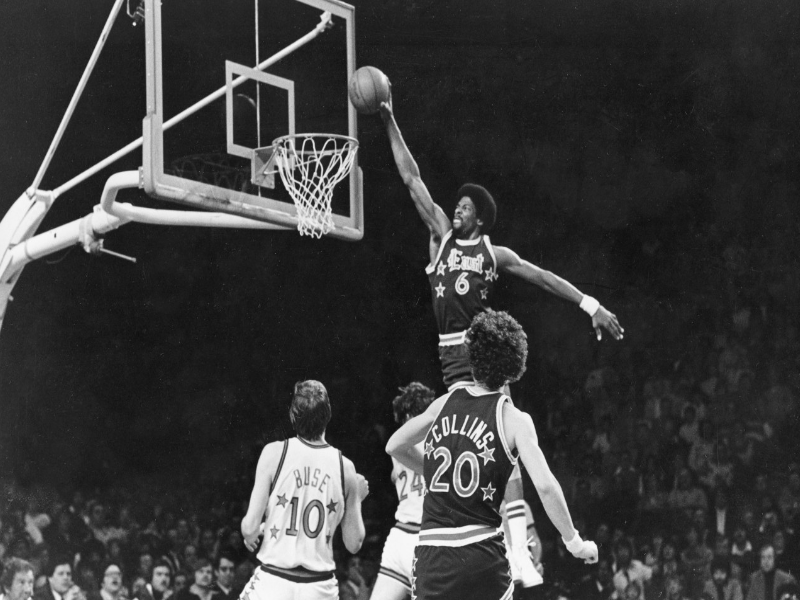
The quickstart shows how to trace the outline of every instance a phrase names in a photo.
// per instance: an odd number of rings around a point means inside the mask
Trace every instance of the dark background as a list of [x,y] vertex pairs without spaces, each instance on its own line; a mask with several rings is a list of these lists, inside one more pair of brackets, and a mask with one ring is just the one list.
[[[790,0],[559,2],[357,1],[357,63],[377,65],[392,78],[397,119],[433,196],[450,214],[458,184],[471,179],[490,188],[500,207],[493,240],[573,282],[617,314],[626,330],[625,341],[595,343],[585,314],[535,288],[501,278],[500,306],[522,320],[531,341],[528,371],[514,394],[535,415],[550,390],[583,383],[589,370],[619,364],[640,376],[672,367],[742,306],[780,306],[779,327],[795,328],[798,293],[798,149],[800,90],[800,7]],[[120,475],[175,471],[222,473],[260,442],[288,432],[285,410],[293,381],[313,377],[327,384],[335,409],[329,437],[362,465],[378,458],[358,457],[358,443],[374,424],[391,427],[389,404],[398,386],[416,378],[441,391],[435,330],[426,278],[427,235],[398,176],[378,118],[360,118],[360,160],[365,173],[366,238],[360,243],[309,240],[292,233],[172,229],[131,224],[108,236],[107,247],[139,258],[137,265],[85,255],[79,248],[28,265],[13,295],[0,337],[0,468],[32,480],[102,483]],[[111,1],[65,2],[0,3],[0,171],[2,212],[30,185],[104,23]],[[51,189],[141,135],[144,95],[142,32],[122,15],[41,188]],[[136,152],[57,201],[40,232],[89,213],[110,173],[139,166]],[[212,34],[236,35],[236,18],[190,27],[179,41],[189,54],[207,49]],[[795,356],[774,355],[787,372],[797,372]],[[148,201],[121,195],[120,201]]]

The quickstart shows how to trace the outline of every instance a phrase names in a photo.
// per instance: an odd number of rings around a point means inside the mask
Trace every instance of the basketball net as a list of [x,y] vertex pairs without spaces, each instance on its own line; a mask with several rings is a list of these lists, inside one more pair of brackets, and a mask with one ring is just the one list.
[[298,230],[301,235],[310,235],[319,239],[334,228],[332,213],[333,187],[349,174],[353,165],[358,147],[358,140],[347,136],[330,134],[297,134],[278,137],[273,143],[276,165],[284,185],[292,198],[297,210]]

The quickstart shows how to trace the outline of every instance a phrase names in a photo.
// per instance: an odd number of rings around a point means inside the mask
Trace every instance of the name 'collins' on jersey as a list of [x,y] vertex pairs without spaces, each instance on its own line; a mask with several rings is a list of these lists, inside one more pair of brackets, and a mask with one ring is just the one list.
[[[508,480],[516,461],[506,442],[502,418],[503,405],[511,400],[502,393],[482,391],[474,387],[452,390],[424,440],[424,478],[428,485],[428,492],[425,497],[420,542],[424,544],[426,539],[437,545],[438,538],[430,535],[435,530],[440,533],[441,540],[450,540],[446,545],[461,545],[477,541],[473,534],[494,535],[502,520],[499,510]],[[445,533],[445,529],[458,530],[458,533]]]
[[470,327],[472,319],[475,315],[487,310],[494,291],[494,283],[498,278],[496,257],[488,236],[483,235],[473,240],[454,239],[452,229],[443,236],[438,255],[434,263],[425,267],[431,287],[434,313],[440,335],[465,331]]

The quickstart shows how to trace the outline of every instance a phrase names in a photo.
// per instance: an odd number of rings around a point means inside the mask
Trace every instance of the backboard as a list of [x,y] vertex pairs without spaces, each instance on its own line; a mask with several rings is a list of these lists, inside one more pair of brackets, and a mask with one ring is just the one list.
[[[298,133],[322,133],[357,137],[357,115],[347,97],[347,83],[355,68],[355,12],[353,6],[333,0],[232,0],[226,3],[144,0],[147,85],[147,113],[143,125],[143,174],[145,191],[153,197],[211,211],[229,213],[290,228],[297,228],[297,210],[280,178],[257,179],[252,176],[255,149],[269,145],[278,137]],[[362,176],[357,155],[349,175],[333,190],[333,227],[328,236],[356,241],[363,236],[363,211]]]

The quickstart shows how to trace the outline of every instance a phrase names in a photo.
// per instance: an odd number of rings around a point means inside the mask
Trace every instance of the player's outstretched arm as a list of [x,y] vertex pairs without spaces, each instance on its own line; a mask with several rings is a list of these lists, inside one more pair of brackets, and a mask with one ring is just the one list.
[[367,480],[361,475],[357,473],[354,464],[348,459],[343,457],[343,461],[345,485],[345,513],[341,523],[343,541],[348,551],[354,554],[360,550],[365,536],[365,528],[361,511],[361,505],[369,492],[369,486]]
[[451,222],[441,207],[434,203],[430,194],[420,175],[419,167],[410,152],[404,140],[394,117],[391,99],[381,104],[380,112],[385,125],[396,164],[399,172],[410,193],[419,214],[431,233],[432,238],[439,240],[452,228]]
[[576,558],[580,558],[589,563],[597,562],[598,552],[596,545],[592,542],[582,540],[574,526],[561,486],[552,472],[538,444],[538,439],[532,419],[529,415],[506,403],[503,409],[503,424],[509,444],[519,452],[519,456],[531,478],[548,516],[560,533],[568,549]]
[[423,474],[423,455],[417,445],[424,440],[427,433],[440,412],[443,405],[446,401],[446,395],[432,402],[424,412],[409,420],[396,431],[387,442],[386,452],[408,468],[419,474]]
[[262,520],[265,514],[272,483],[283,446],[283,442],[273,442],[264,447],[258,462],[254,484],[247,512],[241,523],[241,531],[244,539],[244,543],[248,550],[255,551],[258,546],[258,540],[262,533],[261,528]]
[[619,323],[616,316],[601,305],[593,298],[584,294],[569,282],[555,274],[520,258],[513,250],[505,247],[494,246],[498,264],[498,269],[518,277],[566,300],[576,303],[591,316],[592,321],[598,340],[602,339],[602,329],[607,330],[615,339],[619,340],[623,339],[624,330]]

